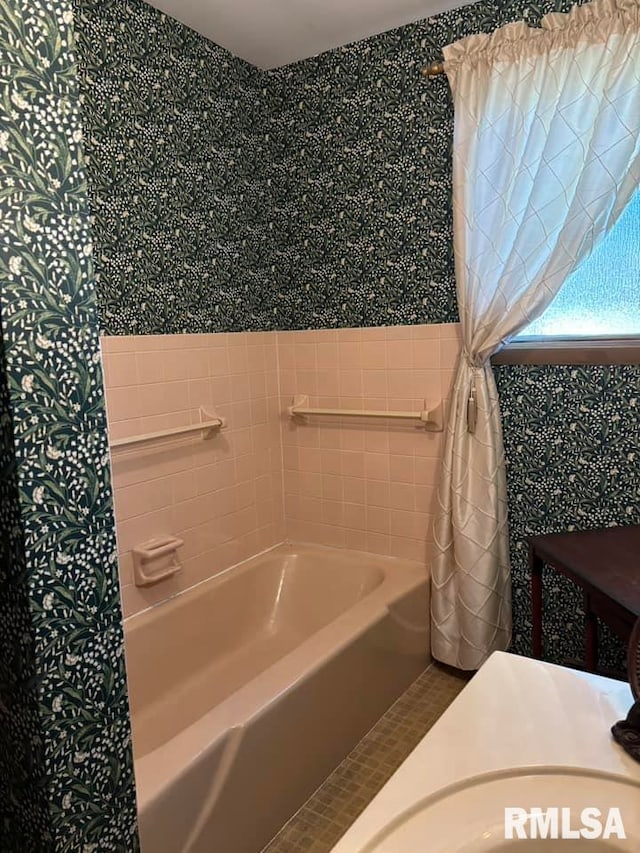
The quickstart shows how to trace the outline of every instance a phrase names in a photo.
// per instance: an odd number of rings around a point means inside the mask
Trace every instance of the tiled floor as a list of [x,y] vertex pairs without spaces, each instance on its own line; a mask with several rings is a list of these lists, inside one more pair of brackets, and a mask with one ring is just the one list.
[[463,675],[432,664],[404,693],[267,846],[262,853],[326,853],[331,849],[458,694],[468,679]]

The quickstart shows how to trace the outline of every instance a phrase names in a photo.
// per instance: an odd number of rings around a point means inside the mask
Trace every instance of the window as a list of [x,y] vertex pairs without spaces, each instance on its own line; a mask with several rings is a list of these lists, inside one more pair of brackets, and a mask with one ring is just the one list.
[[[638,190],[614,227],[596,249],[567,280],[559,293],[543,314],[518,335],[510,345],[493,359],[495,363],[566,363],[570,362],[621,363],[638,362],[640,358],[640,190]],[[569,347],[573,356],[566,355]]]
[[596,249],[567,280],[547,310],[518,337],[560,336],[565,338],[588,337],[601,337],[640,336],[640,190],[634,197],[613,228]]

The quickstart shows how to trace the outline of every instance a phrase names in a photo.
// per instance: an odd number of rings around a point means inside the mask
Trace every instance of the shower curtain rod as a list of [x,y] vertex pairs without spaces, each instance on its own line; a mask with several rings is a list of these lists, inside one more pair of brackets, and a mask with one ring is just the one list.
[[422,67],[421,72],[422,76],[427,77],[431,77],[439,75],[444,73],[444,63],[441,61],[436,61]]

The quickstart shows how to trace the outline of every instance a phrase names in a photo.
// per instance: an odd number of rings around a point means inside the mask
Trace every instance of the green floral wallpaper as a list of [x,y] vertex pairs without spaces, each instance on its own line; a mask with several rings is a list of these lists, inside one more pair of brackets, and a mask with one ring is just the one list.
[[[46,851],[50,849],[51,839],[43,764],[41,727],[38,710],[38,694],[33,631],[30,612],[28,578],[24,548],[24,534],[20,511],[11,412],[2,339],[0,334],[0,696],[0,838],[21,841],[13,849]],[[1,851],[9,849],[0,844]]]
[[304,328],[453,322],[458,319],[455,291],[451,199],[453,105],[446,76],[423,79],[419,72],[424,64],[440,58],[443,46],[476,32],[490,32],[508,22],[521,19],[534,26],[546,12],[570,8],[571,1],[526,3],[521,0],[485,0],[408,25],[271,72],[268,81],[280,95],[280,110],[270,110],[265,122],[270,138],[278,141],[273,164],[274,187],[280,205],[273,219],[286,263],[277,279],[275,326],[289,328]]
[[[503,366],[495,369],[503,418],[507,469],[513,586],[514,650],[525,654],[531,651],[530,580],[525,535],[640,523],[640,365],[623,366],[516,366]],[[557,662],[584,657],[583,604],[576,587],[555,573],[545,575],[545,644],[547,657]],[[605,632],[601,656],[603,663],[620,668],[625,654],[620,641]]]
[[[3,688],[3,706],[9,704],[14,744],[4,742],[3,756],[15,776],[3,780],[3,794],[21,792],[19,805],[8,811],[9,824],[1,848],[12,851],[137,851],[135,801],[106,428],[96,315],[76,73],[73,51],[73,14],[70,1],[0,2],[0,169],[0,315],[4,348],[2,411],[3,487],[2,517],[3,549],[10,549],[9,569],[2,591],[2,638],[6,647],[14,625],[24,627],[24,638],[13,650],[16,665]],[[19,723],[11,718],[18,702],[26,709]],[[26,764],[18,775],[15,769],[23,755]],[[46,827],[41,803],[47,801]]]
[[273,181],[280,204],[274,220],[286,264],[278,280],[276,326],[287,328],[337,327],[449,322],[457,319],[451,229],[451,161],[452,107],[446,78],[441,77],[426,83],[419,73],[420,66],[438,51],[438,39],[431,20],[362,41],[271,73],[271,81],[282,93],[280,112],[267,117],[270,135],[281,141],[273,163]]
[[440,56],[443,45],[474,32],[487,31],[521,17],[534,24],[549,10],[567,8],[569,3],[482,2],[371,38],[272,72],[259,72],[139,0],[76,0],[80,69],[101,324],[108,334],[376,325],[451,321],[457,318],[452,244],[451,177],[452,104],[446,78],[422,79],[420,65]]
[[261,118],[263,103],[261,73],[140,0],[76,0],[78,54],[93,231],[97,249],[95,257],[97,293],[103,329],[110,334],[146,334],[270,328],[272,322],[270,253],[273,237],[268,217],[273,205],[269,183],[270,152],[263,136]]

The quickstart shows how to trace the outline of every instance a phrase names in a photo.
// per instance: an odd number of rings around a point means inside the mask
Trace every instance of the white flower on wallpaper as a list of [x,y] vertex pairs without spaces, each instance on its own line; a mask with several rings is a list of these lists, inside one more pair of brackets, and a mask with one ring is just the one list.
[[30,107],[29,103],[25,100],[19,92],[13,91],[10,97],[12,103],[20,110],[25,111],[29,111]]
[[35,341],[38,348],[42,350],[47,350],[54,346],[51,340],[46,337],[40,333],[37,333]]
[[42,229],[36,220],[25,214],[24,221],[24,225],[27,230],[31,232],[36,233],[40,232]]

